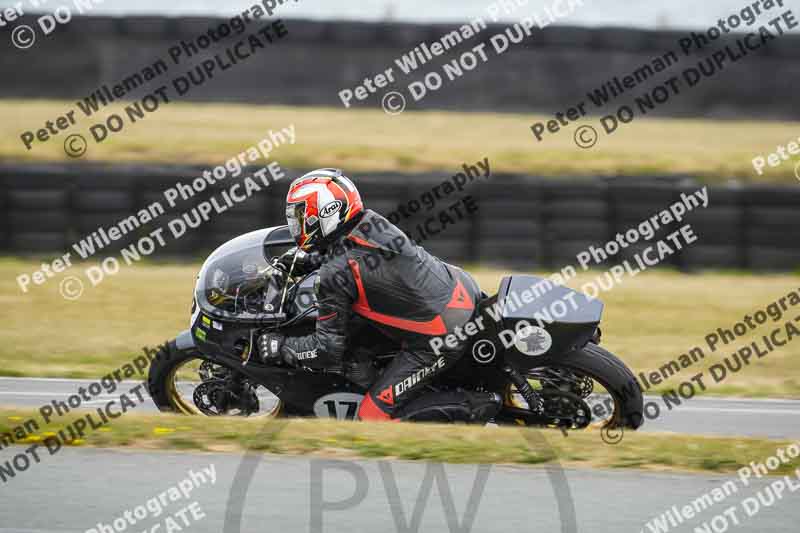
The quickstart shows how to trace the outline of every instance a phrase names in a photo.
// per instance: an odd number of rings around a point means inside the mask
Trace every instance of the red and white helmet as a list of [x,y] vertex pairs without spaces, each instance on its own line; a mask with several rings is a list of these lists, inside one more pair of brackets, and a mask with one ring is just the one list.
[[290,186],[287,196],[286,216],[290,231],[299,248],[308,251],[317,247],[347,222],[351,220],[364,209],[360,195],[352,181],[343,175],[341,170],[327,168],[312,171],[294,180]]

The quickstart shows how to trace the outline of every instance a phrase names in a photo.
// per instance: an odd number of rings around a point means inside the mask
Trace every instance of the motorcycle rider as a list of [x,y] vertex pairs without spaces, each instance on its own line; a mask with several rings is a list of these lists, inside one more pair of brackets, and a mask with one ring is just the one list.
[[[347,362],[349,341],[357,332],[359,322],[372,324],[401,347],[394,358],[370,387],[357,413],[361,420],[413,419],[420,421],[486,421],[499,411],[502,400],[498,394],[460,391],[431,391],[428,386],[435,377],[446,371],[461,357],[466,340],[435,354],[428,343],[432,337],[447,335],[475,316],[480,289],[471,276],[458,267],[445,263],[410,240],[402,231],[376,212],[366,209],[354,184],[337,169],[318,169],[292,181],[287,195],[286,215],[289,228],[299,250],[283,257],[292,268],[311,271],[320,266],[317,289],[318,315],[315,334],[299,337],[286,337],[277,333],[265,333],[258,341],[263,360],[284,359],[292,364],[344,374]],[[365,374],[357,372],[346,376],[357,383]]]

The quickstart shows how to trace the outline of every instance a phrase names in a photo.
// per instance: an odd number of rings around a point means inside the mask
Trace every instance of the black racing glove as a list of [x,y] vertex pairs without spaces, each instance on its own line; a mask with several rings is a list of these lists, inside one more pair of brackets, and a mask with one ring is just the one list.
[[261,335],[258,340],[258,347],[261,358],[264,363],[274,363],[279,362],[282,358],[282,349],[285,337],[284,335],[276,332],[270,332]]
[[289,364],[296,367],[300,366],[317,370],[325,370],[332,373],[343,374],[342,361],[326,356],[320,353],[315,335],[311,334],[303,337],[290,337],[285,339],[281,352],[285,361]]
[[[292,247],[278,258],[277,262],[284,270],[289,271],[294,260],[294,267],[293,274],[301,275],[305,275],[312,272],[320,267],[322,263],[322,256],[317,252],[308,253],[301,250],[297,252],[297,247]],[[297,254],[297,258],[295,260],[295,254]]]

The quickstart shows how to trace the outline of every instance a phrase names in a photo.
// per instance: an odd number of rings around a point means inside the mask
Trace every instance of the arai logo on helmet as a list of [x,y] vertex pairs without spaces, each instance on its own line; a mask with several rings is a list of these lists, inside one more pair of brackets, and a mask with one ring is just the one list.
[[542,355],[549,351],[552,346],[552,337],[545,329],[535,326],[530,325],[521,329],[515,336],[514,344],[517,350],[529,356],[537,356]]
[[320,217],[325,218],[329,217],[340,211],[344,204],[341,200],[335,200],[329,204],[324,207],[320,212]]

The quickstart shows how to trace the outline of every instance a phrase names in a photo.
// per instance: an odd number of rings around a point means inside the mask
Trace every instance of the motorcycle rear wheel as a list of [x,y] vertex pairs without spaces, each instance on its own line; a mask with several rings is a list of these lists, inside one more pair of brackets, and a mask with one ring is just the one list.
[[[612,429],[619,428],[636,429],[643,424],[643,400],[641,388],[634,375],[618,357],[593,343],[589,343],[584,348],[560,355],[543,357],[538,366],[525,373],[534,381],[538,371],[548,369],[562,370],[581,378],[588,378],[602,386],[609,397],[605,407],[591,409],[594,415],[604,414],[610,403],[613,404],[612,412],[600,422],[603,429]],[[519,395],[515,394],[513,386],[509,386],[506,395],[506,401],[501,413],[512,417],[527,405],[519,405]],[[513,419],[518,423],[525,422],[527,417]],[[528,420],[536,420],[533,416]]]

